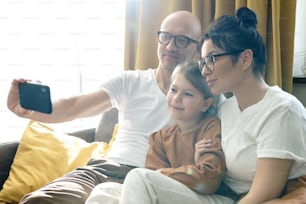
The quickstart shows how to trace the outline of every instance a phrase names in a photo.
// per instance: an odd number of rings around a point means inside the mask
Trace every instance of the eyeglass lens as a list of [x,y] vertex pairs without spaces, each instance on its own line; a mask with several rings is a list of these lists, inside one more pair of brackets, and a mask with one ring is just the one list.
[[201,72],[203,71],[204,67],[204,65],[209,72],[213,72],[214,68],[214,64],[215,58],[212,54],[211,56],[208,56],[202,59],[198,60],[198,65]]
[[214,66],[216,59],[216,57],[219,57],[229,55],[235,55],[240,53],[244,51],[242,50],[237,50],[239,51],[235,51],[222,53],[210,55],[206,57],[199,60],[198,63],[199,68],[201,73],[204,68],[204,66],[206,67],[209,72],[213,72],[214,70]]
[[188,37],[180,35],[176,36],[169,34],[171,33],[163,32],[158,32],[158,39],[161,44],[166,45],[170,42],[172,38],[174,39],[174,43],[176,47],[181,48],[186,48],[189,44],[191,40]]

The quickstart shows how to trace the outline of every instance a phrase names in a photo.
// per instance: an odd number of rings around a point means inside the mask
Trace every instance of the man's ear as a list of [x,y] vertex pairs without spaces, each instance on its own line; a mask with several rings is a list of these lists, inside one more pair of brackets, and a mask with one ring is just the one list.
[[207,98],[209,99],[205,99],[202,109],[202,112],[205,112],[208,108],[209,110],[209,108],[213,103],[213,98]]
[[193,56],[193,61],[196,61],[200,59],[201,58],[201,54],[200,50],[197,49],[194,53]]
[[247,49],[243,51],[240,55],[241,62],[243,66],[243,69],[247,69],[248,68],[252,65],[253,61],[253,51],[251,49]]

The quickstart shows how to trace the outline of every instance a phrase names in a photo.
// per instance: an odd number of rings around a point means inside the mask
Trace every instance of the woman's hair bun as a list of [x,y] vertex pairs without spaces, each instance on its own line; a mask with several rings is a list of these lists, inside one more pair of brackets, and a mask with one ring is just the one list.
[[236,13],[236,15],[240,23],[240,25],[246,28],[250,28],[251,27],[255,29],[256,29],[257,22],[258,23],[256,14],[253,11],[246,7],[241,7],[243,8],[238,9]]

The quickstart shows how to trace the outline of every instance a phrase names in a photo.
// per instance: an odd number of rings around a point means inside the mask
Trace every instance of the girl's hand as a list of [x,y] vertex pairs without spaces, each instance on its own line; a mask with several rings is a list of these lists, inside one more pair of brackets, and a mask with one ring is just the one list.
[[200,157],[202,153],[203,153],[212,146],[212,142],[211,139],[205,139],[205,138],[201,140],[195,144],[195,163],[198,163],[200,161]]

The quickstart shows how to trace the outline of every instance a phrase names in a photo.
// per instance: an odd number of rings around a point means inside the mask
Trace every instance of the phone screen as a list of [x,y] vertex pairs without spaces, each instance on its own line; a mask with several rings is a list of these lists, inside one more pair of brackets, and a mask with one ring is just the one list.
[[27,83],[19,83],[19,95],[20,103],[23,108],[32,110],[48,114],[52,113],[52,106],[50,94],[50,88],[46,85],[35,83],[25,82]]

